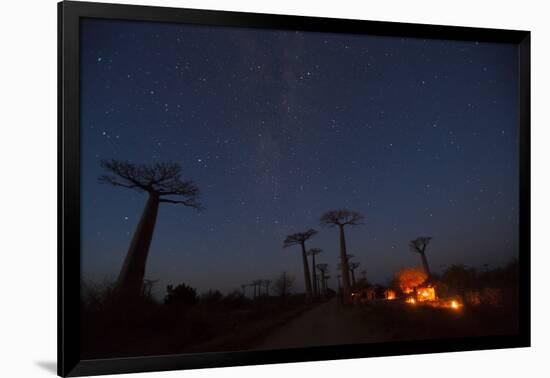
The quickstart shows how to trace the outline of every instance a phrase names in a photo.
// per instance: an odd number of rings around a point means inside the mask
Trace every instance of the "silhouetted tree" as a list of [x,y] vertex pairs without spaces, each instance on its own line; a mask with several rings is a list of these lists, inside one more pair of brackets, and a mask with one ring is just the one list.
[[447,269],[443,273],[441,280],[449,287],[452,294],[459,294],[463,295],[467,290],[479,289],[476,286],[479,281],[478,278],[478,273],[476,269],[472,267],[468,267],[461,264],[453,264]]
[[174,288],[173,285],[169,285],[166,287],[167,291],[164,301],[165,304],[169,305],[173,304],[186,305],[192,305],[196,303],[198,298],[197,297],[196,289],[193,288],[185,284],[180,284]]
[[316,267],[320,272],[321,274],[321,279],[323,292],[323,296],[327,294],[327,288],[326,286],[327,280],[326,276],[328,272],[328,264],[317,264]]
[[201,302],[211,304],[220,302],[223,298],[223,294],[218,290],[215,290],[209,289],[209,291],[205,293],[200,296],[200,300]]
[[364,281],[368,280],[367,279],[366,274],[367,276],[367,272],[366,270],[362,270],[361,272],[361,276]]
[[412,251],[419,254],[421,257],[424,270],[428,277],[429,278],[431,274],[426,256],[426,249],[428,245],[432,239],[432,237],[421,237],[423,236],[415,238],[417,239],[410,241],[409,245]]
[[352,281],[352,285],[355,286],[356,284],[355,273],[355,269],[357,269],[360,265],[360,263],[358,262],[350,262],[349,265]]
[[263,283],[263,280],[259,279],[252,281],[252,284],[254,288],[254,298],[255,298],[261,294],[261,287]]
[[329,291],[331,290],[328,286],[328,281],[331,277],[330,275],[326,274],[324,278],[324,284],[325,296],[327,296],[329,295]]
[[341,277],[342,277],[341,275],[337,275],[338,289],[338,294],[341,290]]
[[159,282],[159,279],[155,280],[150,280],[144,279],[143,284],[143,288],[142,295],[146,298],[151,298],[151,292],[154,285],[158,282]]
[[263,284],[265,288],[266,292],[265,290],[265,295],[268,296],[269,296],[269,288],[272,282],[271,280],[267,279],[265,280],[263,280]]
[[316,267],[315,256],[321,253],[322,253],[322,249],[318,248],[312,248],[307,251],[307,255],[311,256],[312,258],[312,271],[313,287],[313,291],[315,295],[319,295],[319,287],[316,272]]
[[362,224],[363,216],[356,212],[345,210],[341,210],[329,211],[322,215],[320,219],[321,225],[332,227],[337,226],[339,230],[340,248],[340,256],[342,271],[342,285],[345,301],[349,301],[351,293],[348,261],[345,238],[344,228],[347,226],[353,226]]
[[100,182],[112,185],[147,193],[148,199],[140,220],[137,226],[117,281],[117,292],[128,298],[137,297],[141,293],[147,258],[155,226],[159,204],[163,203],[178,204],[196,209],[201,209],[201,205],[197,200],[199,193],[198,187],[191,181],[182,181],[181,176],[181,166],[176,163],[158,163],[150,165],[138,165],[113,159],[100,161],[101,167],[109,173],[99,178]]
[[275,283],[275,287],[277,292],[281,297],[285,297],[289,294],[294,282],[294,277],[293,277],[289,275],[285,272],[284,272],[276,279]]
[[296,245],[300,245],[302,254],[303,265],[304,271],[304,277],[306,292],[306,297],[311,298],[313,294],[312,291],[312,287],[307,257],[306,252],[305,242],[312,237],[317,234],[317,231],[313,229],[310,229],[305,232],[288,235],[284,241],[283,248],[285,248]]

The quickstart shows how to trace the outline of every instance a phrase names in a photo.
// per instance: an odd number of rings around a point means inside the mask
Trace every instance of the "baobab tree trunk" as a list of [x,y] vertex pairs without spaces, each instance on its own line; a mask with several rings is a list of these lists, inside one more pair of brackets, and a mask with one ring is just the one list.
[[350,285],[349,268],[347,256],[345,237],[344,230],[344,226],[339,224],[340,236],[340,252],[342,276],[342,286],[343,292],[344,302],[348,302],[350,298],[351,292]]
[[141,293],[145,271],[146,262],[153,234],[157,217],[159,204],[159,196],[150,194],[140,220],[136,228],[122,268],[117,281],[117,292],[126,299],[137,298]]
[[318,294],[318,285],[316,272],[315,253],[312,253],[312,266],[313,284],[313,292],[316,297]]
[[321,275],[322,287],[323,295],[327,296],[326,295],[327,293],[326,286],[326,281],[324,272],[322,270]]
[[320,276],[319,276],[317,277],[316,278],[316,289],[318,290],[314,291],[314,292],[317,297],[320,293],[319,293],[321,289],[321,283]]
[[308,261],[305,247],[305,243],[301,243],[303,261],[304,271],[304,276],[306,292],[306,297],[311,299],[312,295],[312,287],[310,275],[309,270]]
[[431,275],[427,259],[425,253],[420,253],[424,270],[428,277],[429,279],[431,276]]
[[356,284],[355,274],[354,273],[355,269],[351,269],[350,271],[351,275],[351,278],[352,286],[355,286]]

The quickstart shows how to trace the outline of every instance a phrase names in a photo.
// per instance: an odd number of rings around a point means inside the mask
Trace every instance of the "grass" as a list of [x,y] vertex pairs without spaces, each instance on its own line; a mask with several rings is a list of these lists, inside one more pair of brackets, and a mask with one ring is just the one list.
[[441,308],[418,304],[413,305],[399,301],[385,301],[381,300],[369,305],[360,306],[358,309],[364,322],[372,324],[384,334],[386,341],[413,340],[462,337],[494,335],[513,334],[518,332],[518,308],[513,306],[464,306],[459,309]]

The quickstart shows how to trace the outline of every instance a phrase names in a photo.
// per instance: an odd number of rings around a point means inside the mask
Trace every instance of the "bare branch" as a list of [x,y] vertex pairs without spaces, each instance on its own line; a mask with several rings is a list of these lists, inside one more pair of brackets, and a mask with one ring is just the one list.
[[299,244],[301,245],[302,244],[313,236],[318,233],[315,229],[310,229],[305,232],[301,233],[297,233],[289,235],[285,238],[283,246],[284,248]]
[[323,252],[323,250],[319,248],[312,248],[307,251],[307,255],[317,255]]
[[331,227],[333,227],[337,225],[341,227],[348,225],[361,225],[364,218],[364,216],[357,212],[351,211],[344,209],[339,210],[335,210],[324,213],[321,217],[320,220],[321,225]]
[[204,207],[199,203],[192,200],[173,200],[163,198],[159,200],[159,202],[164,203],[177,204],[181,204],[185,206],[195,208],[195,209],[200,211],[204,210]]
[[183,197],[183,199],[162,198],[161,202],[180,204],[198,209],[203,209],[197,199],[200,193],[198,188],[193,181],[189,180],[185,181],[181,179],[181,167],[178,163],[169,162],[157,163],[150,165],[138,165],[125,161],[112,160],[102,160],[100,164],[103,169],[110,173],[110,175],[104,175],[99,178],[99,182],[141,191],[146,191],[157,196],[168,196]]
[[100,176],[99,181],[101,183],[109,184],[115,186],[119,186],[132,189],[137,188],[135,189],[142,190],[140,187],[134,184],[125,184],[118,181],[114,176],[113,176],[104,175]]
[[317,264],[316,267],[319,271],[326,274],[328,271],[328,264]]
[[428,245],[432,239],[432,237],[425,237],[421,236],[416,238],[416,239],[409,242],[409,246],[412,251],[420,254],[424,254],[426,249]]

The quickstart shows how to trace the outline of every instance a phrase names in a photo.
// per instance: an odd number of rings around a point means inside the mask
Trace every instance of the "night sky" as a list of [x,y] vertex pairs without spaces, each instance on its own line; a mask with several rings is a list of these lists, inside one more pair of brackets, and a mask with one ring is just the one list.
[[295,290],[303,291],[303,273],[299,248],[281,249],[285,235],[314,228],[320,231],[307,245],[325,250],[316,261],[330,264],[332,289],[336,287],[338,252],[338,230],[319,227],[319,217],[326,210],[345,208],[365,214],[364,225],[347,229],[348,252],[354,254],[371,282],[386,283],[398,268],[420,265],[420,257],[409,250],[408,241],[422,235],[434,237],[427,253],[432,269],[437,272],[454,263],[499,266],[518,254],[518,166],[517,48],[513,45],[454,41],[118,21],[83,20],[81,32],[82,272],[88,282],[116,279],[146,200],[146,194],[99,183],[100,160],[114,158],[139,163],[173,161],[182,164],[185,179],[193,179],[201,190],[202,214],[181,205],[161,204],[147,266],[146,278],[160,280],[155,293],[161,296],[166,284],[184,282],[203,292],[211,288],[227,292],[255,279],[273,279],[284,270],[296,277]]

